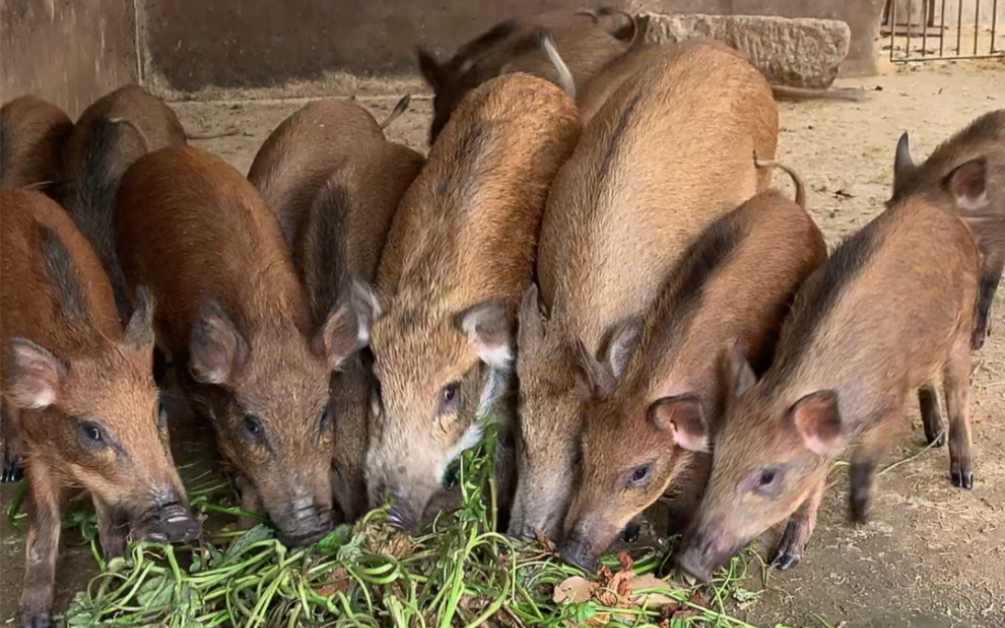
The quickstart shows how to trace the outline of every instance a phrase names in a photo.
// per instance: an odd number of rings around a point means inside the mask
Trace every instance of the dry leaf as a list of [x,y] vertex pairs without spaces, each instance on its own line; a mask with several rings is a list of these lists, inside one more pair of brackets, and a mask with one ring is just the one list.
[[608,586],[611,579],[612,579],[613,575],[610,569],[606,566],[602,566],[598,574],[604,586]]
[[317,589],[317,594],[329,597],[339,592],[346,592],[350,587],[352,581],[346,570],[340,567],[331,572],[329,579],[323,586]]
[[586,625],[597,628],[601,628],[607,625],[611,618],[610,613],[599,612],[586,621]]
[[699,606],[706,607],[709,601],[709,595],[707,591],[703,590],[698,590],[691,596],[690,601],[691,603]]
[[664,593],[657,592],[641,593],[633,593],[636,591],[643,591],[653,589],[669,590],[669,586],[666,582],[652,575],[643,575],[635,578],[630,582],[631,590],[631,595],[630,599],[633,603],[642,607],[663,610],[671,606],[676,606],[680,604],[675,599]]
[[609,589],[605,588],[597,590],[594,594],[595,599],[603,606],[608,607],[614,607],[618,606],[621,600],[616,593]]
[[561,603],[567,600],[574,603],[586,601],[590,599],[597,587],[597,585],[579,576],[572,576],[556,586],[553,598],[554,603]]
[[537,541],[546,553],[555,554],[555,547],[551,540],[539,530],[535,528],[534,533]]
[[618,556],[618,560],[620,564],[623,571],[632,571],[634,562],[631,556],[626,552],[621,552]]

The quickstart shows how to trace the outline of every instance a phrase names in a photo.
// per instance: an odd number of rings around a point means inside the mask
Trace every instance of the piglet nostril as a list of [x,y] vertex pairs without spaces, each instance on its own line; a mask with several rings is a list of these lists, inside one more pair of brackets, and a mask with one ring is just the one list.
[[394,505],[389,511],[387,515],[387,523],[393,527],[403,531],[409,531],[415,528],[416,523],[415,518],[406,508],[399,505]]

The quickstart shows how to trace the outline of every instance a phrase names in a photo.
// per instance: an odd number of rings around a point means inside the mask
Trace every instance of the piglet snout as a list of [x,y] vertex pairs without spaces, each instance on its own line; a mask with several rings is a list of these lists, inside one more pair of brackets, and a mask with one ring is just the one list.
[[732,556],[738,551],[739,545],[733,542],[726,536],[709,526],[703,526],[691,530],[684,539],[676,561],[680,570],[706,583],[711,580],[713,571],[721,565],[729,561]]
[[138,532],[139,537],[148,541],[170,543],[190,542],[198,539],[201,534],[201,523],[191,515],[189,511],[179,503],[174,503],[162,507],[155,516],[145,521]]

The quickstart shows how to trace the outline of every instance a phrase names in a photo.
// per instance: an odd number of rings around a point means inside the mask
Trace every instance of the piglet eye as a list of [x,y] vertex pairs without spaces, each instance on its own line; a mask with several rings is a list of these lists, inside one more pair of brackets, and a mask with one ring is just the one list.
[[104,444],[104,438],[101,429],[95,423],[85,422],[80,425],[80,433],[85,443],[92,446],[96,446]]
[[442,402],[445,405],[453,403],[456,399],[459,391],[460,383],[454,382],[444,387],[441,394]]
[[632,471],[629,482],[630,486],[636,487],[644,483],[648,479],[651,469],[651,464],[645,464],[634,468]]
[[747,474],[740,486],[740,493],[753,493],[769,497],[775,496],[780,492],[781,488],[783,474],[783,469],[778,467],[755,469]]
[[244,415],[244,427],[247,433],[256,437],[261,436],[264,430],[261,421],[257,418],[251,415]]

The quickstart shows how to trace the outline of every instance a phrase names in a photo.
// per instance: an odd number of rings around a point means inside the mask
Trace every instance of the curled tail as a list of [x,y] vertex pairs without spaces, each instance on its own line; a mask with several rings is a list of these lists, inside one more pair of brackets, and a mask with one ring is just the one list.
[[136,135],[143,148],[144,153],[150,153],[150,143],[145,133],[138,125],[128,118],[120,117],[108,118],[108,122],[115,124],[121,124],[130,128]]
[[411,95],[406,93],[396,104],[391,112],[379,125],[382,130],[386,129],[390,124],[407,111],[410,105]]
[[558,84],[571,99],[575,100],[576,96],[576,88],[574,79],[568,67],[561,57],[556,47],[551,33],[546,29],[539,29],[537,34],[541,48],[555,67],[558,73]]
[[776,101],[801,102],[812,100],[829,100],[859,102],[866,100],[868,93],[861,89],[845,88],[831,90],[827,89],[820,89],[802,88],[778,85],[771,85],[772,94]]
[[780,169],[789,175],[792,180],[795,187],[795,203],[805,210],[806,208],[805,185],[801,177],[795,169],[780,162],[773,160],[763,160],[755,157],[755,166],[758,168],[768,168],[772,167]]

